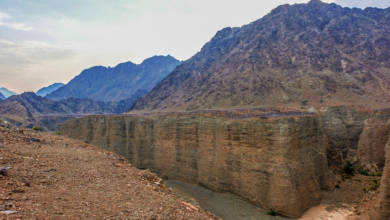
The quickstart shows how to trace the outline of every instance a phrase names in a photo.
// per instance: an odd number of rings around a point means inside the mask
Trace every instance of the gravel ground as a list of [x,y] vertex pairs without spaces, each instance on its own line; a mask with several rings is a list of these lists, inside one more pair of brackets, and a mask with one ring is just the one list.
[[123,158],[115,154],[97,148],[82,142],[51,134],[24,129],[10,128],[0,125],[0,219],[217,219],[213,215],[197,206],[183,201],[167,188],[162,180],[149,171],[141,171],[135,168]]

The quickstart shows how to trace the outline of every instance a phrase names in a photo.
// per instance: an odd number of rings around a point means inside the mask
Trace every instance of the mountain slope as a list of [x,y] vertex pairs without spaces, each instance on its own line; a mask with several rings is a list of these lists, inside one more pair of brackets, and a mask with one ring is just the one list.
[[58,101],[50,100],[36,95],[35,93],[30,92],[28,93],[24,93],[20,95],[16,95],[5,100],[0,101],[0,117],[11,122],[12,123],[17,125],[30,127],[33,125],[39,125],[48,130],[53,130],[57,124],[62,122],[67,119],[72,117],[76,117],[87,114],[117,114],[125,112],[129,110],[133,101],[129,100],[124,100],[120,102],[112,102],[108,103],[84,99],[70,98]]
[[42,97],[44,97],[60,88],[66,84],[60,83],[55,83],[49,86],[45,87],[44,87],[40,89],[36,92],[36,94]]
[[93,67],[84,71],[69,82],[68,84],[48,95],[47,98],[58,100],[72,97],[77,98],[85,98],[102,101],[118,101],[130,98],[134,100],[150,91],[153,87],[170,73],[181,62],[170,56],[155,56],[145,60],[140,64],[135,64],[131,62],[122,63],[113,68],[109,67],[108,68],[100,66]]
[[14,92],[7,89],[8,88],[3,87],[1,88],[0,89],[0,93],[2,93],[2,95],[6,98],[7,98],[13,95],[14,95],[18,94]]
[[364,10],[343,8],[335,4],[327,4],[317,0],[313,0],[307,4],[285,5],[280,6],[261,19],[240,28],[226,28],[220,31],[203,47],[201,51],[178,67],[149,93],[135,103],[134,110],[185,110],[219,108],[256,107],[276,106],[300,108],[304,106],[355,105],[383,106],[390,104],[390,9],[380,9],[368,8]]
[[5,98],[5,97],[1,92],[0,94],[0,100],[6,99]]

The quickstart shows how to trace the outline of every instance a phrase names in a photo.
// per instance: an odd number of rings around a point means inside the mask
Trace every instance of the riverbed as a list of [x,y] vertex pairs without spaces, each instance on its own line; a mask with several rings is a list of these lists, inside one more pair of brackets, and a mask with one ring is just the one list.
[[266,211],[257,207],[251,203],[236,195],[229,193],[218,193],[197,185],[185,183],[179,181],[171,180],[165,180],[167,186],[171,188],[178,195],[184,200],[188,202],[197,204],[203,208],[211,212],[215,215],[225,220],[288,220],[288,218],[281,217],[268,215]]

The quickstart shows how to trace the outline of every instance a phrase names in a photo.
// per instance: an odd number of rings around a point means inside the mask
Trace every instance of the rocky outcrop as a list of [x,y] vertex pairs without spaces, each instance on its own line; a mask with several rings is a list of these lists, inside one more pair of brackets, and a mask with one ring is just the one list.
[[275,118],[269,119],[254,118],[241,120],[193,115],[172,115],[153,117],[113,116],[92,116],[70,121],[64,125],[58,133],[83,140],[109,150],[117,152],[125,156],[138,168],[148,168],[166,177],[199,184],[217,191],[228,191],[239,195],[257,204],[266,209],[271,209],[280,214],[292,217],[298,217],[306,210],[321,201],[321,189],[328,188],[331,175],[328,170],[328,164],[326,155],[327,147],[327,140],[316,117],[312,116]]
[[351,108],[343,107],[331,107],[322,109],[318,115],[320,121],[324,132],[328,139],[329,146],[327,150],[327,155],[330,166],[335,169],[339,169],[344,165],[346,161],[356,162],[357,158],[356,153],[359,141],[359,138],[363,130],[364,126],[364,122],[369,116],[369,112],[358,111]]
[[390,134],[390,111],[384,111],[378,111],[372,114],[364,123],[364,127],[363,131],[360,136],[359,141],[357,152],[358,159],[359,163],[363,168],[372,172],[378,172],[383,169],[385,162],[385,147]]

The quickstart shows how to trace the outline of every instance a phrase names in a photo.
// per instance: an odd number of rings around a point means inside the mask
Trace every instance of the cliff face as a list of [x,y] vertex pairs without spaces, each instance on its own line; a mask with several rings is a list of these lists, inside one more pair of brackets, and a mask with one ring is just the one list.
[[385,162],[385,147],[389,137],[390,133],[390,111],[379,111],[372,114],[364,123],[364,128],[360,136],[358,145],[357,154],[360,165],[364,168],[373,172],[377,172],[383,169]]
[[381,180],[380,187],[380,191],[379,200],[377,206],[371,213],[371,218],[377,220],[385,220],[390,219],[390,137],[385,148],[385,159],[386,157],[385,164],[386,164],[383,170],[383,176]]
[[125,156],[138,168],[149,168],[163,176],[188,182],[200,184],[217,191],[229,191],[248,199],[266,209],[272,209],[281,214],[293,217],[298,217],[307,209],[321,201],[321,189],[329,187],[327,182],[330,176],[326,154],[327,146],[327,140],[322,131],[318,120],[314,116],[296,117],[290,117],[275,119],[244,119],[240,120],[201,116],[183,115],[181,116],[137,117],[127,116],[92,116],[70,121],[63,126],[59,133],[66,134],[71,137],[83,140],[109,150],[117,152]]
[[[246,118],[241,115],[206,115],[198,113],[180,114],[175,113],[162,115],[139,116],[133,115],[111,116],[91,116],[66,122],[58,132],[124,155],[138,168],[148,168],[162,176],[202,185],[217,191],[229,191],[241,196],[266,209],[271,209],[285,216],[299,217],[305,210],[321,202],[321,190],[332,190],[337,183],[336,173],[342,170],[347,160],[358,166],[365,161],[363,152],[384,151],[384,145],[375,142],[368,144],[371,139],[376,137],[366,133],[381,134],[384,127],[371,125],[370,122],[389,118],[390,111],[363,112],[343,107],[325,108],[317,114],[295,115],[279,113]],[[382,158],[374,158],[374,163],[379,164]]]

